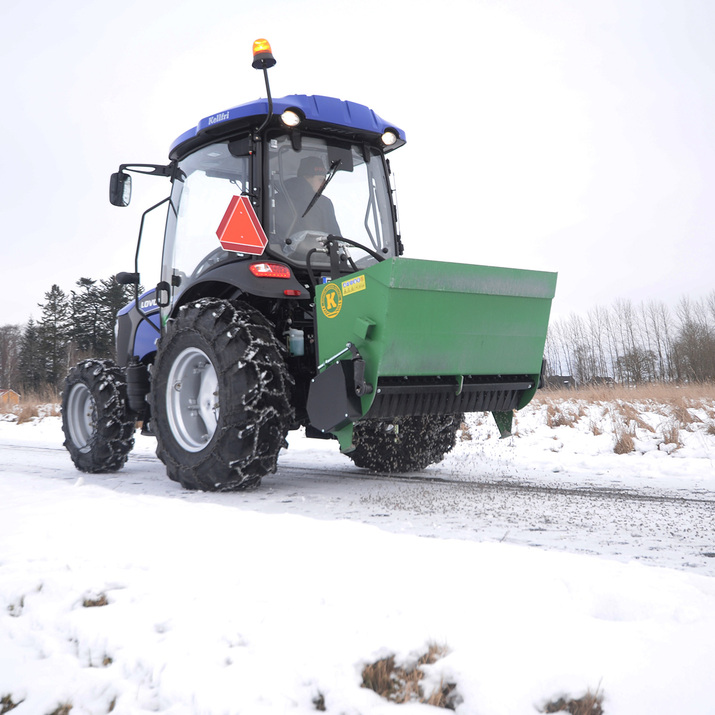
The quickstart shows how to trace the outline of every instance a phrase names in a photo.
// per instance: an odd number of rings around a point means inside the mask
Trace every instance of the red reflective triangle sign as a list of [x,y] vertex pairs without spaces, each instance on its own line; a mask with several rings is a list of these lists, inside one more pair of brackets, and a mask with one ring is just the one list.
[[216,233],[224,250],[259,255],[263,253],[268,240],[248,197],[244,196],[233,196]]

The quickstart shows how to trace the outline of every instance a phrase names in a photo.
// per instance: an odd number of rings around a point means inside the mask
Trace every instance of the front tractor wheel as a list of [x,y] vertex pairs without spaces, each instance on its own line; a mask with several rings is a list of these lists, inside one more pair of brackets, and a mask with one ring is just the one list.
[[127,406],[126,382],[123,371],[110,360],[87,359],[71,369],[65,381],[62,396],[62,426],[65,438],[64,444],[78,470],[89,473],[113,472],[123,467],[134,444],[133,435],[135,427],[135,421]]
[[433,415],[399,417],[390,419],[369,419],[355,423],[353,440],[356,448],[347,454],[357,466],[376,472],[399,473],[420,471],[430,465],[442,461],[446,453],[452,450],[456,442],[456,434],[461,424],[462,415]]
[[226,301],[205,298],[182,307],[177,318],[170,322],[159,344],[152,382],[152,424],[157,437],[157,454],[164,463],[169,477],[187,488],[211,491],[247,490],[257,487],[263,476],[276,470],[277,458],[292,420],[289,390],[291,382],[283,356],[283,349],[267,320],[257,311],[245,304],[232,304]]

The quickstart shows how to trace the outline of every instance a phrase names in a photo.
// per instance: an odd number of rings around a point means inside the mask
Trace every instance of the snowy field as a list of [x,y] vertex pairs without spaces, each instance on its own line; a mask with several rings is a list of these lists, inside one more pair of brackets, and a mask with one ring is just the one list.
[[63,449],[59,417],[21,423],[0,415],[0,711],[21,715],[132,713],[208,714],[329,713],[343,715],[438,713],[440,709],[419,703],[396,705],[361,685],[364,666],[394,654],[397,664],[412,664],[433,644],[444,646],[446,654],[424,670],[424,694],[449,685],[456,712],[477,715],[535,715],[551,702],[599,692],[606,715],[707,715],[715,713],[715,444],[713,407],[693,411],[693,424],[678,433],[667,416],[643,406],[631,427],[634,452],[614,454],[614,423],[624,421],[611,406],[573,406],[573,424],[549,427],[545,405],[518,414],[516,437],[498,441],[491,422],[476,417],[446,462],[408,480],[369,475],[354,468],[333,443],[307,440],[293,432],[276,474],[267,477],[258,491],[247,494],[188,493],[166,478],[149,439],[140,437],[125,469],[114,475],[79,475]]

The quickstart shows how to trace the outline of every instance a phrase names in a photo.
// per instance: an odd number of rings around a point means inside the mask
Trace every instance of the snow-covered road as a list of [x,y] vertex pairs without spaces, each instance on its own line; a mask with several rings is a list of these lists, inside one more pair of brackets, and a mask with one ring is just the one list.
[[[504,441],[495,439],[496,431],[484,420],[474,429],[474,439],[460,442],[444,462],[416,475],[374,475],[358,469],[338,451],[336,442],[304,439],[300,433],[290,433],[290,448],[282,453],[277,474],[266,476],[259,491],[246,494],[218,495],[186,492],[166,478],[163,466],[154,455],[155,440],[137,434],[137,443],[124,470],[111,475],[81,475],[74,470],[58,436],[56,443],[42,445],[0,444],[0,461],[23,473],[44,475],[73,483],[81,476],[82,482],[125,493],[169,496],[193,501],[218,503],[271,514],[295,514],[320,519],[346,519],[374,525],[389,531],[430,537],[493,541],[603,556],[623,561],[633,560],[715,576],[715,473],[712,458],[667,455],[655,460],[652,452],[644,455],[583,454],[537,450],[533,439],[518,437]],[[575,428],[560,428],[562,439],[582,436]]]

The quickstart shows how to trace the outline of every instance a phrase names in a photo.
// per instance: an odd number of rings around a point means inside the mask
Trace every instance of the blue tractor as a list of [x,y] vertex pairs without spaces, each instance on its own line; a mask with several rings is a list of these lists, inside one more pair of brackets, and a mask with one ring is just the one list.
[[[289,431],[303,427],[309,437],[334,438],[358,467],[389,472],[415,471],[437,462],[452,448],[464,411],[491,410],[506,433],[514,410],[527,403],[537,386],[555,275],[403,259],[388,154],[405,143],[404,132],[363,105],[324,96],[271,97],[267,71],[275,62],[267,41],[255,42],[253,66],[264,73],[267,97],[207,117],[172,143],[167,165],[125,164],[110,179],[110,202],[117,207],[130,204],[132,172],[163,177],[171,182],[170,196],[147,211],[166,211],[161,276],[155,288],[141,294],[139,270],[117,274],[119,282],[135,286],[135,298],[117,318],[117,361],[87,359],[70,370],[63,392],[62,409],[65,445],[78,469],[88,472],[112,472],[125,464],[137,424],[157,438],[157,452],[170,477],[189,489],[228,490],[256,488],[264,475],[273,472]],[[424,349],[414,336],[430,337],[424,321],[442,327],[441,347]],[[466,319],[446,302],[458,294],[461,308],[482,318]],[[511,315],[522,311],[513,300],[525,302],[528,315],[516,325]],[[484,331],[496,357],[484,358]],[[476,302],[487,296],[487,312]]]

